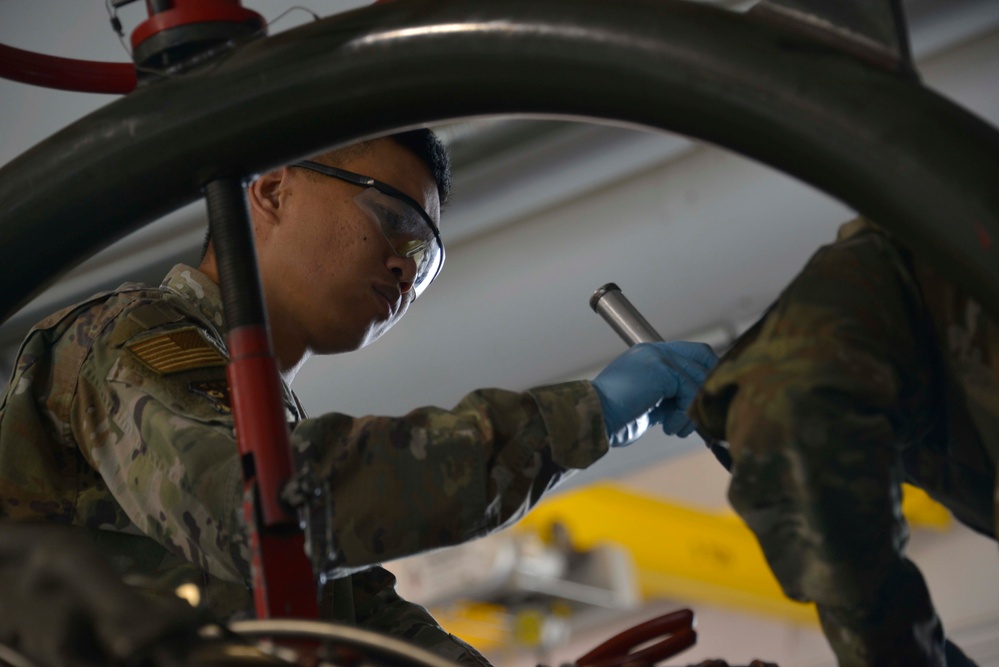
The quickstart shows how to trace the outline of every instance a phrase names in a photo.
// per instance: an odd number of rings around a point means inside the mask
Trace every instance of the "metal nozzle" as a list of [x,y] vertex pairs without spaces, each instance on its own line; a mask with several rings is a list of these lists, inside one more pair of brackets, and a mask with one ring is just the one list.
[[590,305],[593,310],[603,317],[615,332],[630,346],[643,342],[659,342],[664,339],[640,313],[623,294],[618,286],[614,283],[608,283],[596,290],[590,299]]

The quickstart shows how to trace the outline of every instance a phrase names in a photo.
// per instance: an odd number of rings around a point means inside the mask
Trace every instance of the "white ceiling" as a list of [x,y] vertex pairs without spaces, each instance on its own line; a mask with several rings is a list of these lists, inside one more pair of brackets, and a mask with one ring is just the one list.
[[[589,294],[605,282],[616,281],[665,337],[696,337],[722,346],[759,313],[818,245],[829,240],[850,211],[796,181],[727,152],[671,135],[580,124],[498,120],[448,127],[456,151],[456,196],[442,223],[449,259],[439,280],[399,326],[376,345],[359,353],[310,361],[294,384],[310,411],[397,414],[424,404],[452,405],[464,392],[482,385],[515,389],[589,374],[622,350],[623,345],[587,306]],[[928,84],[999,125],[999,3],[992,0],[915,0],[907,4],[918,66]],[[0,330],[0,346],[16,342],[25,326],[58,305],[136,276],[155,281],[176,258],[195,262],[204,224],[200,205],[193,205],[132,235],[76,271]],[[103,1],[1,0],[0,43],[57,55],[91,60],[124,61],[128,57],[109,26]],[[46,90],[0,80],[0,163],[4,163],[73,120],[109,102],[113,97]],[[590,475],[613,475],[699,445],[654,436],[596,467]],[[272,20],[292,5],[290,1],[260,0],[243,2]],[[312,0],[308,6],[323,16],[368,3],[363,2]],[[127,32],[145,17],[141,2],[121,11]],[[279,21],[273,31],[312,19],[297,9]]]

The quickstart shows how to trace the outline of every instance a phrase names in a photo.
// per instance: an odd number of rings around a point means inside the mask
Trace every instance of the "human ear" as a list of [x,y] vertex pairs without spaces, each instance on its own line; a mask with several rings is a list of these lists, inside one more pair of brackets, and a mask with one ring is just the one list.
[[286,186],[287,168],[282,168],[264,174],[251,182],[247,189],[248,202],[255,219],[274,224],[278,222],[282,213],[282,196]]

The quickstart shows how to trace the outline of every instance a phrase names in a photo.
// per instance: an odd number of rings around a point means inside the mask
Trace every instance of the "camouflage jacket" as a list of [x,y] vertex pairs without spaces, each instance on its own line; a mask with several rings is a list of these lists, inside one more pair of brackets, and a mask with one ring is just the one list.
[[[128,580],[165,593],[190,580],[203,587],[203,603],[222,617],[250,608],[248,552],[241,508],[241,475],[228,400],[223,318],[217,285],[195,269],[178,264],[158,288],[130,283],[55,314],[33,328],[21,347],[10,386],[0,408],[0,517],[20,521],[46,521],[81,527],[111,559]],[[524,394],[487,389],[471,393],[451,411],[426,407],[399,418],[354,417],[333,413],[307,419],[294,395],[285,387],[295,460],[306,476],[325,487],[322,534],[332,552],[324,579],[340,582],[333,600],[327,591],[324,607],[336,619],[406,637],[454,659],[467,657],[421,608],[397,598],[392,575],[373,565],[430,548],[454,544],[489,532],[517,518],[569,469],[586,467],[608,450],[598,399],[588,382],[576,382],[538,388]]]
[[888,234],[862,219],[841,227],[839,241],[820,250],[762,318],[725,354],[692,406],[692,416],[704,433],[729,442],[733,466],[728,499],[758,537],[769,564],[789,597],[816,602],[823,628],[842,666],[944,665],[957,649],[947,643],[921,574],[904,555],[908,532],[900,511],[900,484],[903,480],[922,487],[974,530],[996,536],[995,484],[999,445],[999,330],[972,298],[912,256]]

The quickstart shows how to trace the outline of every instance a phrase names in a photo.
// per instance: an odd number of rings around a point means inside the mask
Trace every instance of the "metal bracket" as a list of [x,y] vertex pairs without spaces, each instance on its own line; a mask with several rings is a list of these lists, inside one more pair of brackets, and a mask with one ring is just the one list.
[[826,42],[830,42],[880,67],[917,78],[910,47],[908,32],[901,0],[762,0],[751,8],[750,13],[761,20],[784,24]]

